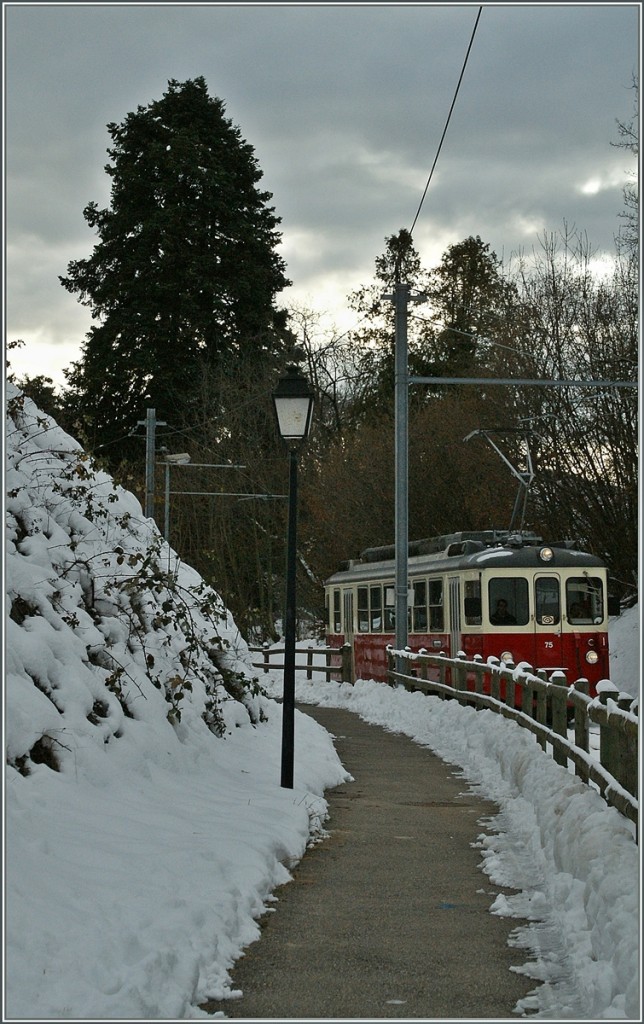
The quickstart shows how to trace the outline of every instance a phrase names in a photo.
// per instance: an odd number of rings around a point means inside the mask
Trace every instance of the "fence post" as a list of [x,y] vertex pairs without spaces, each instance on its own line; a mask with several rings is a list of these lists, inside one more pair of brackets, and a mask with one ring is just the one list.
[[[459,651],[457,655],[458,665],[457,663],[455,674],[455,688],[462,691],[467,691],[467,668],[465,664],[466,656],[463,651]],[[463,698],[459,698],[461,703],[467,705],[467,700]]]
[[[446,661],[442,660],[439,665],[439,682],[444,685],[446,684],[447,666]],[[439,693],[440,699],[446,699],[446,695],[444,691],[441,690]],[[444,659],[445,659],[444,651],[441,651],[439,656]]]
[[[552,684],[551,695],[552,729],[557,734],[565,738],[567,737],[567,699],[568,687],[565,675],[562,671],[554,671],[549,682]],[[553,749],[553,757],[556,762],[566,768],[568,759],[565,751],[561,752]]]
[[344,643],[341,648],[342,663],[341,676],[342,683],[348,683],[353,685],[352,670],[352,648],[350,643]]
[[[633,795],[638,799],[638,756],[637,735],[625,731],[622,740],[622,754],[620,768],[621,776],[618,781]],[[622,710],[630,712],[634,699],[630,694],[620,693],[617,701],[618,707]]]
[[312,680],[313,649],[310,646],[307,650],[307,671],[306,676],[307,680]]
[[[587,710],[587,702],[584,702],[583,708],[576,703],[574,705],[574,718],[575,746],[587,752],[589,751],[589,722]],[[573,684],[575,690],[589,697],[589,681],[585,678],[580,678]],[[575,765],[575,773],[583,782],[588,783],[589,779],[589,774],[585,765]]]
[[[548,721],[548,706],[551,701],[551,691],[547,679],[547,674],[545,669],[538,669],[535,674],[542,684],[536,687],[536,721],[541,725],[546,726]],[[542,749],[546,751],[547,743],[545,737],[538,736],[537,740]]]
[[386,659],[387,667],[387,685],[393,685],[393,681],[390,675],[395,669],[394,659],[392,653],[393,648],[391,644],[387,644],[385,650]]
[[266,675],[269,672],[270,658],[269,644],[266,640],[263,645],[263,658],[264,666],[263,670]]
[[522,677],[522,697],[521,708],[522,712],[530,717],[533,717],[533,703],[534,687],[532,683],[528,678],[528,674],[532,674],[532,667],[525,665]]
[[501,681],[502,671],[492,673],[490,685],[490,696],[495,699],[500,701]]
[[425,681],[429,680],[428,679],[428,664],[424,657],[428,653],[426,648],[420,648],[418,652],[419,658],[419,670],[420,678]]
[[477,667],[474,670],[474,674],[475,678],[474,687],[475,692],[479,694],[483,694],[483,689],[484,665],[482,655],[478,654],[475,654],[472,659],[476,664]]
[[508,708],[514,708],[514,702],[516,698],[516,692],[517,686],[516,681],[516,677],[513,672],[512,675],[506,677],[506,701]]
[[[605,725],[600,724],[600,762],[614,778],[619,779],[619,763],[620,759],[619,742],[619,736],[609,722]],[[608,680],[601,680],[596,688],[601,704],[606,706],[609,698],[617,701],[619,692],[616,686]]]
[[[331,668],[332,654],[332,649],[327,647],[325,653],[325,668],[330,669]],[[330,671],[325,672],[325,678],[327,682],[330,682],[333,673]]]

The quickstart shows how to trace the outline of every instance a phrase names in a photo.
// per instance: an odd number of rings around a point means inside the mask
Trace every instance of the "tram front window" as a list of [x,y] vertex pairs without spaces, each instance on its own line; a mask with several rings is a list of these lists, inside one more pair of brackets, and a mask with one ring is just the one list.
[[600,624],[604,618],[604,601],[602,580],[597,577],[583,576],[585,577],[571,577],[566,582],[566,605],[568,621],[572,624]]
[[488,595],[490,624],[500,626],[526,625],[529,619],[528,582],[526,578],[496,577],[489,580]]

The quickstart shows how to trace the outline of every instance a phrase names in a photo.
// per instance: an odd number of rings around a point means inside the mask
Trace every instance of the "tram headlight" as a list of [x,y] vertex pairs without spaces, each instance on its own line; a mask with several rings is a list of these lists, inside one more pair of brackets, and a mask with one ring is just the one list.
[[502,652],[500,660],[505,664],[512,663],[514,662],[514,660],[511,652],[506,650],[507,651]]
[[596,664],[599,659],[598,651],[592,650],[587,651],[585,656],[587,663],[592,664]]
[[549,562],[553,560],[554,554],[552,548],[548,547],[543,547],[539,552],[539,556],[541,560],[545,562]]

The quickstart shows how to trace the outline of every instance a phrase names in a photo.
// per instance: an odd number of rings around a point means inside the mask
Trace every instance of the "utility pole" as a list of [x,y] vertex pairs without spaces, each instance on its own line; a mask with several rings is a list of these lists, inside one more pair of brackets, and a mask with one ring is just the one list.
[[[425,301],[426,295],[410,296],[410,285],[396,280],[393,293],[382,296],[393,302],[395,307],[395,617],[396,649],[400,651],[405,649],[408,639],[408,418],[409,375],[408,370],[408,305],[410,301],[415,303]],[[402,658],[396,658],[396,671],[404,672],[404,663]]]
[[154,518],[155,480],[155,438],[156,426],[166,426],[165,422],[156,420],[156,409],[147,407],[145,421],[138,421],[137,425],[142,425],[146,427],[146,479],[145,512],[146,518]]
[[[396,648],[401,651],[407,646],[408,636],[408,424],[408,337],[407,333],[409,292],[411,287],[405,283],[396,283],[394,290],[395,318],[395,610]],[[397,666],[397,671],[404,671],[401,660]]]

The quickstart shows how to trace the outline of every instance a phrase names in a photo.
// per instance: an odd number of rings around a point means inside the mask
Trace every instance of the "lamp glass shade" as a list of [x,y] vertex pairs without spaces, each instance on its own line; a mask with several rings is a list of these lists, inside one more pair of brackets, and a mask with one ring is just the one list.
[[307,437],[311,423],[314,398],[314,394],[306,378],[294,367],[290,367],[286,376],[280,380],[273,396],[273,400],[277,418],[279,431],[285,441],[302,441]]

